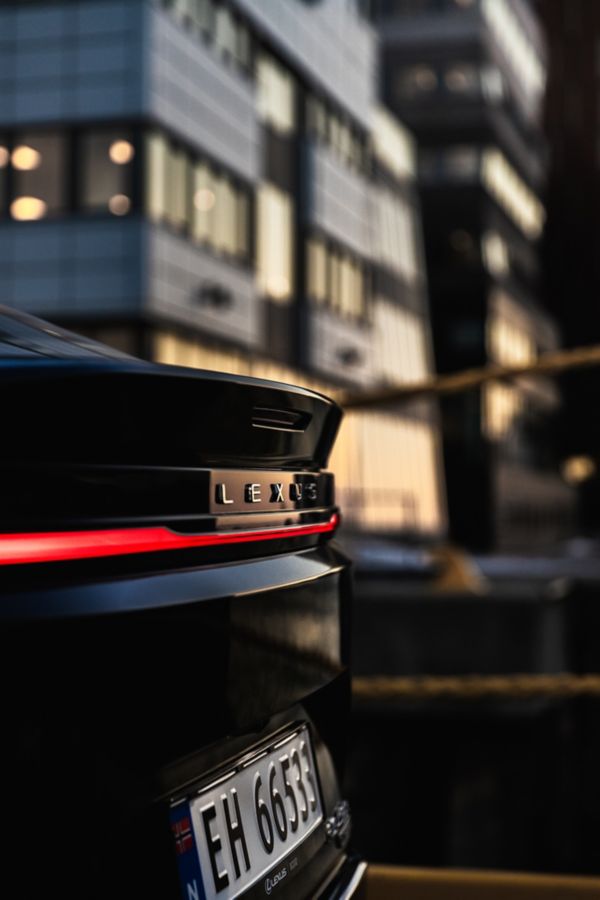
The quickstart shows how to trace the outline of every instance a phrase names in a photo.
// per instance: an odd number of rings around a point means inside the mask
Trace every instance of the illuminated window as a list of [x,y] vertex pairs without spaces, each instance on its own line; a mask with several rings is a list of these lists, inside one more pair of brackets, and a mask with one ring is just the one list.
[[395,91],[397,96],[402,99],[411,99],[425,94],[429,94],[436,90],[438,86],[438,78],[436,72],[432,67],[425,65],[418,65],[401,70],[397,75],[395,81]]
[[415,147],[413,138],[407,130],[387,111],[381,107],[377,107],[374,116],[372,133],[374,157],[399,178],[413,177],[415,173]]
[[347,114],[343,113],[330,102],[325,101],[309,93],[306,99],[305,109],[306,113],[306,126],[308,133],[329,146],[344,164],[359,171],[364,169],[367,161],[366,140],[358,128]]
[[486,188],[508,215],[521,229],[527,237],[536,238],[541,234],[545,219],[545,211],[540,201],[521,179],[500,151],[494,148],[487,148],[483,154],[481,162],[481,177]]
[[183,148],[170,146],[167,161],[167,170],[166,217],[168,222],[177,229],[183,229],[187,226],[188,216],[189,172],[190,164],[188,154]]
[[374,205],[373,252],[377,261],[392,269],[409,281],[414,281],[419,273],[412,210],[408,204],[394,193],[384,188],[372,189]]
[[233,187],[226,177],[215,178],[215,188],[216,200],[214,209],[215,217],[214,248],[223,253],[235,255],[237,242],[236,231],[236,195]]
[[518,388],[500,383],[492,383],[487,385],[482,393],[483,413],[483,429],[486,436],[493,440],[505,440],[508,435],[514,427],[518,418],[522,412],[523,404],[522,394]]
[[378,297],[374,303],[373,316],[374,344],[377,348],[375,363],[377,373],[382,380],[392,383],[409,383],[421,381],[429,374],[426,344],[425,326],[423,320],[413,313],[397,305]]
[[336,494],[344,510],[345,521],[357,527],[365,528],[372,532],[383,531],[434,533],[443,526],[440,475],[440,458],[434,430],[430,424],[410,420],[401,416],[382,413],[351,411],[345,415],[329,464],[336,475]]
[[193,185],[192,237],[201,242],[208,242],[211,238],[214,231],[214,211],[216,200],[216,188],[211,171],[205,163],[198,163],[194,168]]
[[146,212],[152,220],[166,222],[178,230],[187,232],[192,240],[205,245],[217,252],[243,260],[248,260],[250,230],[249,191],[225,172],[216,172],[210,164],[203,160],[193,161],[188,150],[172,144],[165,136],[155,133],[148,136],[146,143]]
[[497,232],[490,231],[485,233],[482,238],[482,253],[484,264],[491,274],[497,276],[501,276],[508,273],[510,266],[508,250],[507,244],[504,240]]
[[248,259],[250,251],[249,243],[250,223],[250,201],[248,192],[242,189],[237,191],[236,196],[235,231],[235,251],[238,257],[244,260]]
[[257,68],[257,94],[258,112],[261,119],[275,130],[282,134],[288,134],[294,132],[296,125],[295,102],[295,86],[291,74],[272,58],[266,54],[262,54],[258,59]]
[[117,216],[125,215],[130,211],[131,205],[130,197],[124,194],[115,194],[109,199],[108,206],[111,213]]
[[533,327],[525,312],[519,309],[518,305],[503,291],[494,291],[492,297],[492,305],[505,310],[492,312],[488,318],[487,327],[487,346],[490,357],[494,362],[506,365],[525,365],[534,361],[537,356],[537,348],[533,333]]
[[293,283],[293,211],[291,198],[273,185],[264,184],[259,187],[257,198],[257,275],[259,284],[265,295],[276,301],[286,303],[292,295]]
[[506,0],[482,0],[482,12],[496,41],[512,67],[514,72],[528,97],[533,100],[541,96],[544,89],[546,76],[543,64],[519,20],[511,3]]
[[318,303],[326,302],[328,290],[327,277],[327,248],[323,240],[317,239],[310,239],[307,243],[307,288],[309,297]]
[[350,253],[321,238],[310,238],[307,242],[307,292],[310,299],[316,303],[327,306],[345,318],[354,319],[365,318],[367,309],[365,278],[361,262]]
[[467,94],[472,95],[479,92],[479,75],[478,70],[475,66],[467,64],[455,65],[447,69],[444,76],[444,81],[448,90],[454,93]]
[[10,155],[6,141],[4,137],[0,134],[0,216],[4,213],[5,208],[7,191],[6,180],[6,175],[8,168],[10,159]]
[[132,175],[135,153],[134,145],[128,132],[109,130],[89,132],[81,137],[81,196],[84,209],[92,211],[109,211],[115,215],[124,215],[131,208]]
[[482,91],[484,96],[489,102],[498,103],[503,99],[505,91],[504,86],[504,82],[502,74],[497,66],[488,65],[483,68],[481,75]]
[[164,135],[157,133],[151,133],[146,139],[145,199],[147,215],[154,221],[159,221],[165,216],[167,201],[168,142]]
[[66,205],[65,186],[65,141],[62,135],[51,133],[40,134],[30,133],[23,133],[15,136],[11,158],[13,173],[13,199],[10,209],[12,217],[19,220],[31,220],[38,219],[61,212]]

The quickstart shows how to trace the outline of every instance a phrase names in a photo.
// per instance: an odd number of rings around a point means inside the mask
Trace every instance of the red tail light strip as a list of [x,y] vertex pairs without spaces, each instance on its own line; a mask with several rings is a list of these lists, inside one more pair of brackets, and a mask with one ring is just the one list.
[[0,565],[23,564],[74,560],[202,547],[212,547],[315,535],[333,532],[339,524],[339,515],[335,512],[327,522],[249,531],[184,535],[176,533],[165,527],[137,528],[74,532],[15,534],[0,534]]

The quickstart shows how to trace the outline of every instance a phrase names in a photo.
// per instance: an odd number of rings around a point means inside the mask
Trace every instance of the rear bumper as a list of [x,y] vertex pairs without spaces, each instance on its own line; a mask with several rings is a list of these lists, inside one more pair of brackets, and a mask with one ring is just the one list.
[[366,883],[367,863],[358,857],[352,856],[344,860],[335,876],[325,890],[318,896],[318,900],[364,900]]
[[[313,739],[325,816],[331,817],[340,801],[338,781],[344,761],[350,693],[345,659],[348,574],[345,559],[330,545],[301,552],[238,563],[114,578],[93,578],[0,594],[2,616],[0,629],[4,740],[0,752],[1,769],[11,775],[3,792],[5,868],[0,883],[18,883],[18,872],[32,869],[48,891],[73,896],[101,897],[180,898],[180,888],[169,820],[169,804],[205,773],[217,771],[251,747],[294,722],[308,723]],[[346,883],[345,843],[330,839],[322,825],[314,853],[294,879],[289,898],[310,897],[335,872],[340,886]],[[325,897],[350,897],[332,882]]]

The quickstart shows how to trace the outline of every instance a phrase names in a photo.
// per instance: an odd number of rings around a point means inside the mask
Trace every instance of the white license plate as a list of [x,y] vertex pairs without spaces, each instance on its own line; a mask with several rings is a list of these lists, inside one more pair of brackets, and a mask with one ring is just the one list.
[[287,865],[278,866],[323,820],[316,770],[308,729],[304,726],[261,752],[242,760],[231,770],[200,790],[196,795],[173,805],[171,815],[185,900],[229,900],[238,896],[263,878],[269,893],[289,876],[294,859]]

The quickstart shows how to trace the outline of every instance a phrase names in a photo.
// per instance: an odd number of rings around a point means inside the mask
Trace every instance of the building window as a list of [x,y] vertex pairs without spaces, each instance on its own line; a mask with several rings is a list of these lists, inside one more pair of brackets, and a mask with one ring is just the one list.
[[375,359],[375,367],[381,379],[393,383],[406,383],[419,382],[428,376],[429,370],[425,326],[424,320],[395,303],[377,297],[374,302],[373,317],[375,344],[379,350]]
[[264,184],[259,187],[257,198],[257,275],[259,284],[264,294],[275,301],[283,303],[288,302],[292,295],[294,261],[293,246],[294,242],[293,231],[293,209],[291,197],[270,184]]
[[419,265],[412,208],[408,203],[385,188],[373,188],[374,219],[373,238],[373,250],[375,259],[381,264],[402,276],[407,282],[414,282],[419,274]]
[[130,211],[132,199],[132,177],[135,155],[135,150],[131,135],[128,131],[113,130],[107,131],[92,131],[82,136],[80,145],[81,159],[81,205],[85,211],[109,211],[115,215],[123,215]]
[[485,150],[481,159],[481,175],[482,181],[487,190],[513,222],[520,228],[527,237],[534,239],[540,236],[545,222],[545,209],[533,192],[529,189],[499,150],[490,147]]
[[373,143],[373,153],[378,162],[399,179],[414,178],[416,167],[415,163],[416,155],[414,140],[410,134],[395,117],[381,107],[377,107],[374,114],[372,135]]
[[146,137],[145,195],[146,207],[147,214],[152,220],[157,221],[161,220],[165,213],[166,207],[167,183],[167,165],[168,147],[166,138],[163,134],[153,133]]
[[0,216],[4,213],[6,205],[7,193],[6,178],[6,174],[8,170],[10,159],[10,153],[6,137],[0,135]]
[[368,162],[366,140],[360,130],[351,120],[349,116],[342,112],[330,102],[318,97],[312,93],[308,93],[305,103],[306,123],[307,132],[316,139],[328,145],[335,153],[340,161],[350,167],[360,171],[366,170]]
[[281,134],[290,134],[294,132],[296,127],[295,94],[295,85],[292,75],[287,71],[272,57],[264,53],[258,58],[257,69],[258,112],[260,119]]
[[207,246],[214,251],[244,261],[248,261],[250,239],[249,190],[229,174],[216,168],[206,160],[195,158],[191,151],[171,142],[164,134],[154,132],[146,137],[145,208],[148,216],[154,221],[167,223],[177,230],[187,233],[196,242]]
[[514,72],[530,101],[534,101],[542,95],[545,85],[546,75],[544,65],[517,16],[513,4],[503,0],[482,0],[482,13],[499,47],[510,63]]
[[[535,339],[531,331],[531,326],[524,317],[518,316],[519,321],[497,313],[488,318],[487,329],[487,344],[488,352],[492,360],[502,365],[525,365],[534,361],[537,356],[537,348]],[[503,293],[500,297],[507,297]]]
[[310,237],[306,242],[307,265],[307,293],[310,300],[319,305],[325,305],[343,317],[356,320],[367,317],[366,282],[363,265],[354,255],[332,242],[319,237]]
[[444,174],[450,179],[459,181],[476,179],[479,171],[480,153],[478,146],[466,145],[454,145],[443,151],[443,162]]
[[212,0],[163,0],[163,5],[177,21],[213,46],[224,61],[236,63],[243,72],[250,73],[252,58],[252,44],[250,31],[243,21],[228,8]]
[[307,243],[307,289],[309,297],[317,303],[322,303],[326,301],[328,294],[327,271],[327,246],[323,240],[315,238],[310,238]]
[[405,100],[419,98],[425,95],[431,94],[438,89],[438,77],[436,71],[431,66],[425,65],[417,65],[400,70],[395,77],[395,91],[397,98]]
[[474,95],[479,93],[480,86],[479,73],[477,66],[469,64],[462,64],[458,65],[454,65],[447,69],[444,75],[444,81],[447,89],[453,93],[468,95]]
[[496,231],[486,231],[482,237],[482,255],[485,266],[490,273],[495,276],[504,276],[510,271],[510,261],[508,247],[506,241]]
[[498,67],[494,65],[487,65],[482,69],[481,78],[482,91],[486,100],[494,104],[499,103],[503,100],[505,93],[504,81],[502,74]]
[[60,213],[66,207],[65,174],[66,165],[64,136],[56,133],[20,133],[15,136],[10,160],[12,168],[14,190],[10,210],[11,216],[18,220],[36,220]]
[[166,220],[175,228],[183,231],[188,225],[188,210],[187,206],[189,193],[189,158],[184,148],[171,145],[166,160],[167,164],[166,183],[167,188],[166,201]]

